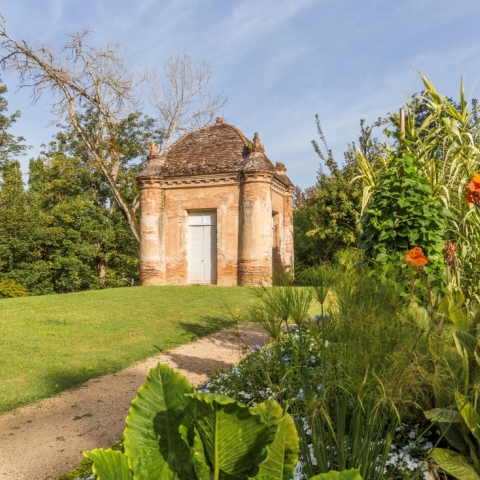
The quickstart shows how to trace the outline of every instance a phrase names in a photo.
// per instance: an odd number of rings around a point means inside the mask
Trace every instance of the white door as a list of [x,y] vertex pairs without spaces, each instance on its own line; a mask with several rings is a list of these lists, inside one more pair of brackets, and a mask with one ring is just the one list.
[[216,284],[217,250],[216,210],[199,210],[188,212],[189,244],[188,260],[189,268],[189,283],[199,283]]

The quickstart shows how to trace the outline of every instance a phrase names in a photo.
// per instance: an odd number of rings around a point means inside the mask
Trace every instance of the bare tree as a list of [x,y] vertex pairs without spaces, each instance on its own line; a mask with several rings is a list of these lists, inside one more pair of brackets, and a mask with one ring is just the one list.
[[[0,67],[5,71],[13,71],[19,74],[20,88],[27,87],[31,89],[32,103],[36,102],[46,90],[53,96],[52,110],[56,117],[69,122],[87,147],[93,167],[101,174],[110,187],[114,201],[123,212],[135,238],[139,241],[139,226],[135,216],[136,202],[131,205],[123,198],[117,181],[120,165],[119,148],[115,125],[126,113],[139,108],[137,90],[140,80],[135,76],[133,67],[126,62],[125,53],[118,45],[107,45],[104,49],[93,46],[91,42],[87,43],[90,32],[86,30],[68,35],[68,42],[57,52],[48,44],[33,44],[25,40],[16,40],[8,34],[4,17],[0,13]],[[94,130],[80,121],[81,114],[92,110],[98,119]]]
[[157,68],[150,70],[147,75],[151,102],[159,114],[159,121],[164,134],[162,150],[167,151],[172,141],[190,131],[211,124],[219,109],[226,105],[227,99],[222,92],[213,95],[210,85],[212,71],[209,63],[205,60],[193,62],[185,51],[182,56],[172,56],[163,65],[164,79],[160,79]]

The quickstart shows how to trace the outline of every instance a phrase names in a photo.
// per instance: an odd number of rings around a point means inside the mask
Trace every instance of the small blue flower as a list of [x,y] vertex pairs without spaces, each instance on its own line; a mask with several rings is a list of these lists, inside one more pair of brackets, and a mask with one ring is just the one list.
[[262,347],[258,344],[254,344],[252,347],[252,349],[255,353],[255,351],[260,351]]
[[300,389],[300,390],[296,397],[297,399],[301,399],[304,398],[304,394],[303,389]]
[[281,358],[283,359],[281,360],[286,361],[290,361],[291,357],[287,356],[285,356]]

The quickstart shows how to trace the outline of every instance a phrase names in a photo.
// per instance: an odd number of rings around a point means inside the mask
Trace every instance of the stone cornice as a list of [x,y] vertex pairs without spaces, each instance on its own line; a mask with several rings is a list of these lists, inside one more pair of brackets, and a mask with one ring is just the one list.
[[240,184],[240,172],[233,172],[231,173],[227,173],[204,175],[181,176],[173,177],[164,177],[162,184],[162,188],[169,189],[184,188],[207,187],[214,187],[218,186]]
[[243,172],[243,176],[242,183],[267,183],[271,184],[273,177],[273,172],[268,170],[259,170],[257,171]]
[[163,188],[163,177],[155,175],[154,176],[152,175],[153,176],[138,178],[137,176],[137,183],[139,187],[140,190],[144,189],[155,188]]
[[272,185],[272,190],[282,195],[283,196],[287,196],[292,195],[293,189],[292,187],[288,186],[281,182],[276,178],[273,178]]

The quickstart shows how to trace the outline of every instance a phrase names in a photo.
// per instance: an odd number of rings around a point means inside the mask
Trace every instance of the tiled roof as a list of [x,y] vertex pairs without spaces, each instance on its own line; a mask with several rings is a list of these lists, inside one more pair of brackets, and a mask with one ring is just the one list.
[[[222,122],[193,131],[183,136],[172,145],[163,157],[154,157],[160,161],[149,161],[145,169],[139,174],[139,178],[161,175],[170,177],[175,176],[223,173],[244,171],[267,170],[275,172],[275,167],[264,153],[262,147],[260,151],[252,151],[253,144],[242,133],[239,129],[232,125]],[[286,175],[275,174],[275,178],[288,185],[292,184]]]

